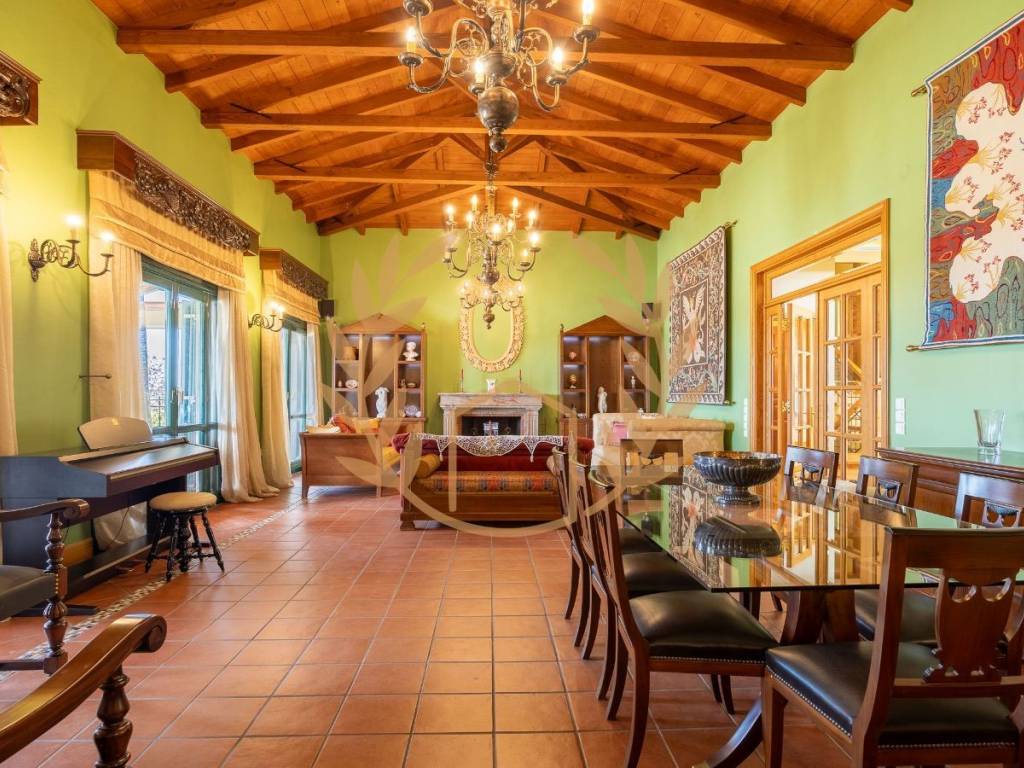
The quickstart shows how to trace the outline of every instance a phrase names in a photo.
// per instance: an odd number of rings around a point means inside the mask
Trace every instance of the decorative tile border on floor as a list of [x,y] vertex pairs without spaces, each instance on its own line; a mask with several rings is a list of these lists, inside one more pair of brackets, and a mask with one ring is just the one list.
[[[105,608],[99,610],[83,622],[69,626],[65,636],[65,642],[73,641],[106,619],[120,612],[168,584],[164,575],[136,589]],[[233,535],[226,542],[218,544],[221,550],[228,549],[234,544],[252,535],[294,509],[298,505],[306,503],[308,500],[297,499],[294,503],[283,508]],[[19,660],[42,659],[48,650],[47,643],[41,643],[18,657]],[[0,673],[0,682],[8,679],[13,671]],[[319,495],[321,491],[314,491],[313,495]]]

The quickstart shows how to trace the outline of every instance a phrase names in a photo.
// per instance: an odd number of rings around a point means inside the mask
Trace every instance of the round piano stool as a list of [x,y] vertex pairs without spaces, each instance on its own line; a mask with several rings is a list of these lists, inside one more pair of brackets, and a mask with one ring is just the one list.
[[[222,572],[225,570],[223,560],[207,515],[208,509],[216,504],[216,498],[213,494],[201,492],[175,492],[160,495],[150,500],[149,508],[157,517],[156,533],[151,543],[144,570],[148,573],[155,559],[167,560],[166,580],[170,581],[173,575],[174,563],[178,563],[181,572],[187,572],[192,559],[201,561],[205,558],[215,558]],[[207,542],[201,542],[195,519],[196,514],[201,518],[207,537]],[[169,539],[167,555],[158,555],[159,544],[166,535]],[[210,553],[204,552],[204,547],[209,547]]]

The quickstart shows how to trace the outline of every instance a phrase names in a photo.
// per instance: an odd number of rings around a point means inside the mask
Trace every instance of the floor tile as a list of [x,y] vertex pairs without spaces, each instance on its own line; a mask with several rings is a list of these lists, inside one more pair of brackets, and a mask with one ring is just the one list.
[[511,734],[507,732],[496,735],[496,745],[497,763],[500,768],[582,768],[583,764],[575,734],[565,733]]
[[219,673],[200,694],[205,697],[250,697],[271,695],[289,670],[288,666],[229,666]]
[[565,694],[559,693],[524,693],[520,694],[495,694],[495,730],[501,732],[554,732],[575,730]]
[[327,733],[341,706],[342,700],[341,696],[276,696],[269,700],[249,728],[248,735],[255,736],[289,736],[323,734]]
[[247,737],[240,740],[224,764],[225,768],[292,768],[308,768],[313,765],[322,739],[317,736],[300,736],[298,737]]
[[[216,697],[195,699],[169,727],[164,734],[169,737],[183,738],[200,737],[235,737],[242,736],[254,718],[266,702],[266,698],[217,698]],[[133,704],[131,715],[134,721],[135,708]]]
[[417,695],[351,695],[347,697],[331,729],[332,733],[373,734],[397,733],[402,734],[411,732],[418,699]]
[[408,735],[331,735],[326,741],[316,763],[317,768],[402,768],[409,739]]
[[410,740],[405,768],[438,768],[446,765],[455,764],[462,768],[493,768],[493,743],[491,734],[414,734]]
[[384,694],[419,693],[425,669],[426,664],[396,663],[385,664],[365,664],[360,668],[351,688],[351,694]]
[[492,702],[490,694],[426,694],[421,696],[414,724],[414,732],[419,733],[461,733],[490,732],[492,728]]
[[492,640],[488,638],[436,638],[430,650],[430,661],[446,662],[465,661],[492,661]]
[[423,693],[491,693],[493,685],[493,671],[492,664],[488,662],[431,662],[427,667],[422,689]]
[[235,738],[192,738],[186,739],[162,738],[153,742],[134,763],[137,768],[180,768],[185,761],[190,768],[217,768],[237,742]]
[[495,685],[495,692],[557,692],[563,690],[563,683],[557,662],[501,662],[494,665]]

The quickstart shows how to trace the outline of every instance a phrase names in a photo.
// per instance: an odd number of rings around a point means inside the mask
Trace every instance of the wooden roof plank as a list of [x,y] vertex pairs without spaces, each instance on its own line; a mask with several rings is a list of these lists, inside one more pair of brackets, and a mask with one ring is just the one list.
[[204,2],[178,9],[171,10],[146,19],[146,26],[156,28],[188,28],[218,22],[225,19],[234,17],[245,11],[254,10],[277,0],[206,0]]
[[850,46],[850,41],[829,31],[818,28],[806,21],[782,15],[773,10],[757,7],[732,0],[660,0],[669,5],[695,10],[720,19],[732,25],[782,43],[834,46]]
[[583,205],[540,189],[528,187],[511,187],[518,193],[523,196],[539,202],[546,203],[601,222],[650,240],[657,240],[660,236],[660,230],[647,224],[634,224],[590,206]]
[[386,217],[424,205],[443,201],[464,193],[481,189],[483,184],[474,185],[444,186],[434,190],[405,198],[400,201],[374,209],[334,219],[328,219],[317,223],[320,234],[325,235],[366,223],[375,219]]

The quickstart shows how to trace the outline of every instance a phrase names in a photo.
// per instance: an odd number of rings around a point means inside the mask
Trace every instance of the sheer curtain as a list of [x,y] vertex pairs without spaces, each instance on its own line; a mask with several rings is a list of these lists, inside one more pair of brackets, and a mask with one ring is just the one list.
[[[145,418],[140,354],[142,271],[141,255],[136,249],[116,242],[111,249],[110,272],[89,281],[89,368],[93,377],[89,379],[90,409],[91,418],[110,416]],[[142,503],[95,519],[93,526],[98,545],[103,549],[136,539],[146,534],[146,504]],[[96,237],[91,240],[90,254],[98,254],[103,247]]]
[[217,445],[220,451],[222,478],[221,495],[229,502],[252,501],[274,495],[279,490],[267,482],[261,460],[260,442],[255,416],[245,303],[245,296],[242,292],[218,288],[214,334],[215,348],[212,382],[216,400]]
[[7,170],[2,147],[0,147],[0,455],[17,453],[14,393],[13,332],[13,317],[11,279],[5,215]]
[[319,323],[306,322],[306,338],[308,354],[311,364],[309,384],[306,401],[309,409],[308,421],[315,425],[321,424],[324,419],[325,400],[323,392],[324,387],[321,363],[319,328]]
[[262,458],[266,479],[279,488],[292,487],[291,468],[288,453],[289,431],[282,349],[282,334],[261,330],[262,405],[263,423]]

